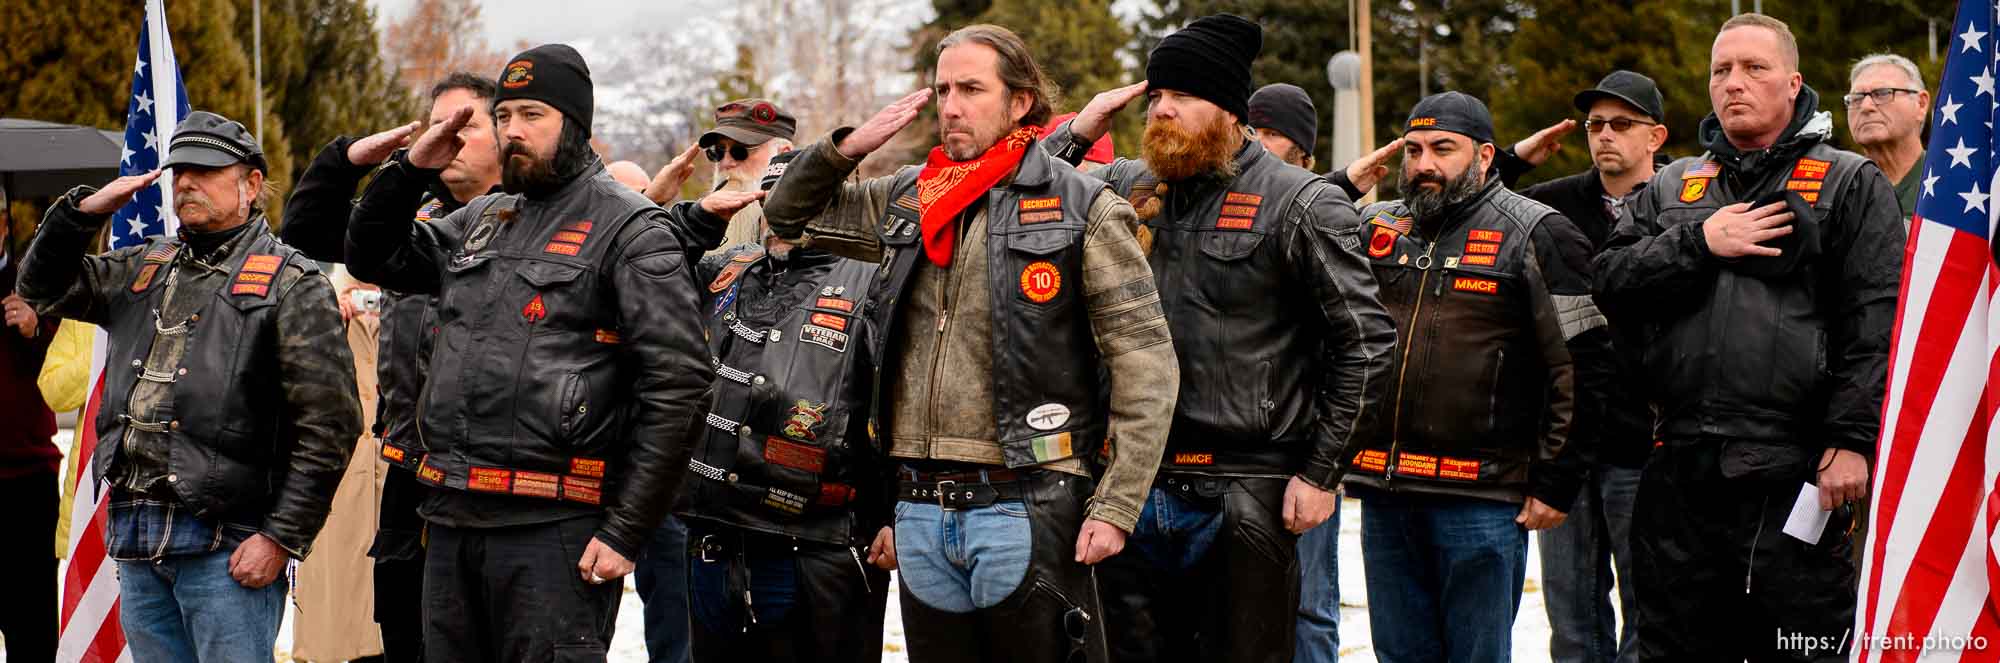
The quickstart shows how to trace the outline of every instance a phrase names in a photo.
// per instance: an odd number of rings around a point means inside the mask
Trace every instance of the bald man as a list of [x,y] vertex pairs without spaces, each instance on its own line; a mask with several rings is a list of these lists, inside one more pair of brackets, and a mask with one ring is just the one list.
[[619,183],[640,192],[644,192],[651,179],[643,167],[632,161],[627,160],[614,162],[607,166],[608,174]]

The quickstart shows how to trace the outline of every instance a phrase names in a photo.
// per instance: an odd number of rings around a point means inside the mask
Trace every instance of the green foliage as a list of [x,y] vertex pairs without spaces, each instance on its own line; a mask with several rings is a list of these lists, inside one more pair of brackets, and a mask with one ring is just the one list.
[[[1300,1],[1296,0],[1168,0],[1142,18],[1143,31],[1132,53],[1140,68],[1133,80],[1143,78],[1146,56],[1161,38],[1196,18],[1217,13],[1233,13],[1256,21],[1263,30],[1263,50],[1252,66],[1252,89],[1273,83],[1289,83],[1305,89],[1318,111],[1318,136],[1315,153],[1319,171],[1331,167],[1331,127],[1333,122],[1334,92],[1326,77],[1326,63],[1335,53],[1351,48],[1347,0]],[[1121,126],[1132,124],[1143,126],[1143,114],[1120,118]]]
[[[1492,104],[1501,141],[1512,141],[1562,119],[1583,117],[1570,103],[1576,91],[1587,89],[1612,70],[1629,69],[1655,78],[1664,93],[1670,138],[1665,152],[1677,157],[1703,153],[1696,136],[1697,124],[1712,111],[1707,89],[1709,53],[1718,27],[1729,18],[1730,4],[1724,0],[1690,0],[1670,3],[1627,0],[1594,4],[1590,11],[1576,11],[1573,3],[1557,0],[1527,0],[1521,28],[1503,59],[1517,67],[1507,98]],[[1821,109],[1835,113],[1836,136],[1846,139],[1845,111],[1838,97],[1846,92],[1849,67],[1864,55],[1888,50],[1917,60],[1933,90],[1943,61],[1926,61],[1927,12],[1938,8],[1901,0],[1831,0],[1811,3],[1765,3],[1766,12],[1788,24],[1800,45],[1802,77],[1821,95]],[[1588,148],[1580,135],[1572,135],[1551,162],[1526,178],[1531,181],[1557,177],[1589,167]],[[1945,18],[1939,22],[1941,45],[1949,31]]]
[[[416,117],[415,104],[378,57],[372,13],[364,0],[263,0],[264,111],[263,142],[270,168],[269,180],[279,197],[289,191],[298,170],[320,146],[337,134],[372,132]],[[129,0],[10,0],[0,4],[0,29],[9,47],[0,50],[0,116],[79,124],[115,131],[123,129],[144,4]],[[168,24],[192,108],[216,112],[255,128],[250,0],[170,0],[167,4]]]
[[[972,24],[989,23],[1004,26],[1020,35],[1060,93],[1053,101],[1057,114],[1078,110],[1097,93],[1135,81],[1119,59],[1119,48],[1129,42],[1133,34],[1111,11],[1111,0],[935,0],[937,16],[912,34],[916,71],[922,83],[930,83],[936,62],[936,44],[952,31]],[[1141,128],[1133,123],[1120,123],[1112,137],[1123,153],[1135,155]],[[930,122],[926,121],[908,131],[931,131]]]

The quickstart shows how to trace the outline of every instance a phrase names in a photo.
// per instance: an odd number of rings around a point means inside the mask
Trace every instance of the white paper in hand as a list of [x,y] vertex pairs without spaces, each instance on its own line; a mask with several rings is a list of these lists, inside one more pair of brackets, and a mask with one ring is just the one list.
[[1817,545],[1832,512],[1820,509],[1820,490],[1814,485],[1806,482],[1803,486],[1783,528],[1783,532],[1810,545]]

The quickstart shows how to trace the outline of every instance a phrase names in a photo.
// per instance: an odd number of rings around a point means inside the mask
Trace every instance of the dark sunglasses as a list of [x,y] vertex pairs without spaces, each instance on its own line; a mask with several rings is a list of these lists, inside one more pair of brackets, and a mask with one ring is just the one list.
[[1892,102],[1898,93],[1918,94],[1922,91],[1917,90],[1900,88],[1879,88],[1865,92],[1845,94],[1842,98],[1846,106],[1851,108],[1859,105],[1864,98],[1870,98],[1879,106],[1886,105]]
[[1586,119],[1583,124],[1587,133],[1598,133],[1607,127],[1618,133],[1624,133],[1636,125],[1651,126],[1658,123],[1621,117],[1610,119]]
[[749,157],[750,148],[740,144],[734,144],[726,149],[718,142],[705,148],[705,154],[710,161],[718,162],[722,161],[725,154],[739,161],[746,161]]

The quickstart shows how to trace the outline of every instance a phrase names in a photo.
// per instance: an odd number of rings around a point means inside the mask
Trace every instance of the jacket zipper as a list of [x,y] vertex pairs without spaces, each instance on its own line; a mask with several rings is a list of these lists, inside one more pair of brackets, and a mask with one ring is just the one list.
[[1766,495],[1759,510],[1758,525],[1753,536],[1746,566],[1745,581],[1745,594],[1749,596],[1752,592],[1752,580],[1754,572],[1754,564],[1757,548],[1764,525],[1765,518],[1764,514],[1768,509],[1769,496]]
[[[940,424],[937,414],[939,374],[945,350],[945,340],[951,311],[950,306],[952,290],[957,287],[958,269],[944,268],[944,282],[940,288],[938,300],[938,320],[931,367],[929,375],[927,413],[928,422],[927,431],[931,439],[926,443],[927,455],[935,458],[932,447],[940,432]],[[954,247],[953,260],[954,265],[960,265],[960,252],[967,243],[962,236]],[[962,219],[954,219],[954,223],[961,221]],[[965,228],[969,230],[969,224],[964,224]]]
[[1427,245],[1425,253],[1420,257],[1420,279],[1416,289],[1416,302],[1413,307],[1407,328],[1413,335],[1405,343],[1399,365],[1398,377],[1392,431],[1392,440],[1388,456],[1385,460],[1385,474],[1383,480],[1385,488],[1392,482],[1399,452],[1401,424],[1401,412],[1410,352],[1416,344],[1414,333],[1422,311],[1423,291],[1428,281],[1432,255],[1438,242],[1434,240]]

